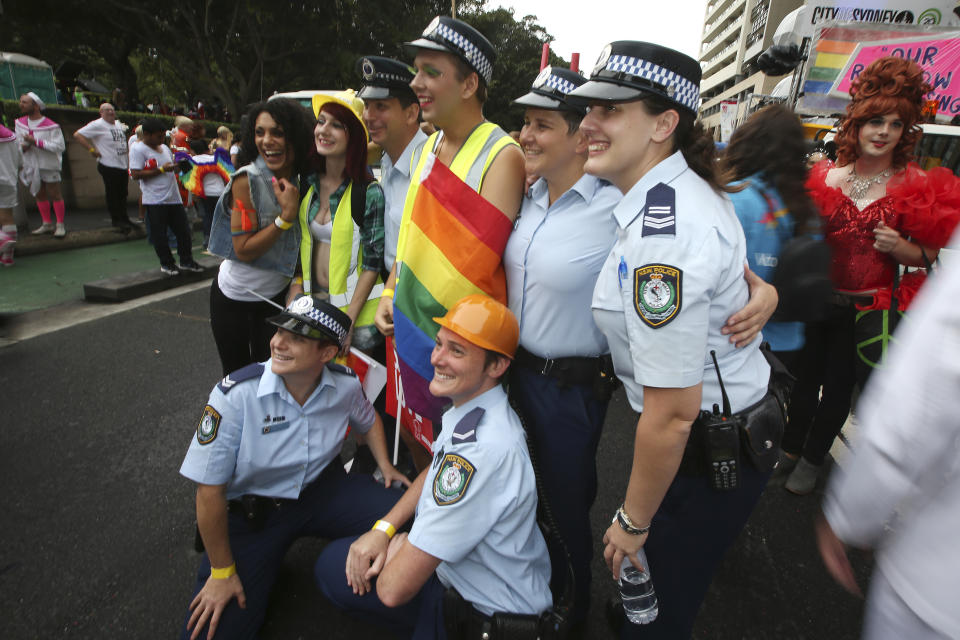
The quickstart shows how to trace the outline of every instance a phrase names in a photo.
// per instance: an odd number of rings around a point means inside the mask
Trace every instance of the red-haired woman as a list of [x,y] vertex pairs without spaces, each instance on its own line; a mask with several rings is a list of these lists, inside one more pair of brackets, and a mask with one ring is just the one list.
[[[870,64],[851,86],[851,101],[837,137],[838,163],[822,162],[813,169],[806,186],[821,212],[825,237],[833,252],[832,278],[836,294],[826,321],[807,326],[807,339],[792,402],[790,420],[783,442],[787,466],[798,460],[785,486],[791,493],[806,494],[814,489],[823,460],[848,415],[854,383],[864,384],[872,368],[883,363],[888,335],[899,313],[906,309],[922,281],[922,275],[900,278],[900,265],[923,267],[933,261],[950,236],[960,214],[960,182],[948,169],[938,168],[925,172],[910,160],[922,130],[918,125],[923,96],[931,90],[916,62],[889,56]],[[870,326],[878,327],[877,340],[870,341]],[[817,392],[822,383],[822,395],[818,403]],[[871,317],[858,314],[870,310]]]
[[300,205],[300,221],[303,240],[300,252],[300,273],[291,286],[290,297],[301,291],[322,296],[329,295],[330,301],[349,315],[352,322],[351,333],[344,342],[343,353],[347,352],[352,344],[363,351],[371,351],[382,339],[373,322],[378,301],[383,289],[382,279],[384,246],[384,197],[381,188],[368,171],[366,162],[368,133],[362,119],[363,103],[350,89],[334,95],[316,95],[312,105],[317,118],[314,136],[317,154],[317,170],[307,181],[308,187]]

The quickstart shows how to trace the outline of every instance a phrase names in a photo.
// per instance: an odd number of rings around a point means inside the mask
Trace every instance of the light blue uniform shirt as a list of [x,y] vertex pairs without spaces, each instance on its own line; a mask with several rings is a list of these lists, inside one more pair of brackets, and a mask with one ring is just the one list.
[[[501,612],[524,614],[539,614],[553,604],[549,588],[550,563],[544,539],[536,523],[537,495],[534,475],[520,421],[508,403],[506,393],[498,386],[443,414],[441,433],[433,444],[434,458],[417,505],[417,513],[408,541],[421,550],[442,560],[435,573],[445,586],[451,586],[485,615]],[[485,410],[480,421],[466,438],[454,437],[455,428],[462,418],[478,406]]]
[[[200,484],[227,485],[227,500],[253,493],[264,497],[296,499],[304,487],[317,478],[327,465],[336,461],[349,425],[364,434],[374,425],[375,413],[355,376],[325,368],[319,385],[301,407],[287,391],[281,378],[273,373],[267,360],[262,375],[228,386],[226,393],[222,390],[230,376],[213,389],[196,435],[192,440],[180,471],[182,475]],[[214,427],[210,419],[205,429],[203,423],[212,408],[220,417],[215,429],[215,437],[206,444],[201,444],[202,434],[209,434]]]
[[394,164],[385,152],[381,159],[381,176],[380,183],[383,190],[385,201],[385,214],[384,218],[385,240],[384,263],[386,270],[391,270],[395,261],[400,227],[405,200],[410,181],[411,163],[412,154],[415,149],[426,141],[428,136],[419,129]]
[[531,187],[530,194],[524,198],[519,216],[506,246],[503,258],[507,279],[509,307],[520,323],[520,344],[531,353],[544,358],[557,358],[575,356],[596,356],[608,353],[607,341],[595,324],[590,311],[590,300],[597,277],[614,241],[617,227],[612,214],[613,208],[622,196],[615,187],[590,175],[585,175],[550,206],[547,182],[541,178]]
[[[632,408],[643,411],[642,387],[685,388],[703,382],[702,409],[721,403],[721,392],[709,351],[715,350],[725,385],[734,413],[755,403],[766,393],[770,368],[758,348],[762,338],[759,334],[749,346],[738,349],[720,331],[730,316],[747,304],[749,293],[744,277],[745,237],[729,200],[716,192],[689,168],[680,152],[675,153],[650,170],[625,196],[613,211],[619,226],[616,241],[599,275],[593,299],[594,318],[609,341],[615,372],[623,382]],[[638,298],[635,294],[634,279],[652,264],[679,270],[679,295],[675,295],[676,312],[669,321],[653,327],[640,316],[650,308],[671,308],[666,289],[641,286]],[[642,237],[647,191],[663,182],[675,191],[675,235],[659,234]],[[650,216],[655,225],[662,226],[661,218]]]

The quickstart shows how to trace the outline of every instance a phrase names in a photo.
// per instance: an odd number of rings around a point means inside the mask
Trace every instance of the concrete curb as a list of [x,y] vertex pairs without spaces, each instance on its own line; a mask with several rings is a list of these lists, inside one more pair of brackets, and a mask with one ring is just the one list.
[[66,236],[62,238],[55,238],[51,235],[34,236],[29,233],[20,233],[15,248],[17,256],[24,256],[37,255],[52,252],[117,243],[133,240],[140,240],[146,237],[145,229],[141,226],[135,226],[130,232],[126,233],[111,227],[90,230],[68,231]]

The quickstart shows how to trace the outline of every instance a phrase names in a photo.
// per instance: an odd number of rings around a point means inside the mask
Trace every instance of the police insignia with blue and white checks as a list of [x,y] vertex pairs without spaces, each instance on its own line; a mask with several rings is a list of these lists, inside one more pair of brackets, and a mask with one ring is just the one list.
[[458,502],[465,496],[476,468],[465,458],[456,454],[446,454],[435,477],[433,485],[433,495],[435,502],[438,506],[448,506]]
[[676,197],[674,188],[661,182],[656,185],[647,192],[646,201],[644,211],[641,238],[656,235],[665,235],[674,236],[676,232]]
[[682,270],[666,264],[647,264],[634,270],[634,304],[636,312],[644,323],[655,329],[666,325],[679,314],[682,304]]
[[215,408],[208,404],[204,409],[197,427],[197,440],[200,445],[205,445],[210,443],[216,439],[222,416]]

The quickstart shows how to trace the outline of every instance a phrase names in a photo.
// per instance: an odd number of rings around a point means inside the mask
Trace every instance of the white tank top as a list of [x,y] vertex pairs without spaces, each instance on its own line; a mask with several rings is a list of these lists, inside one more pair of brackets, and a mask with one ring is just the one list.
[[316,241],[330,244],[332,236],[332,219],[324,224],[319,224],[315,219],[310,221],[310,225],[311,235]]

